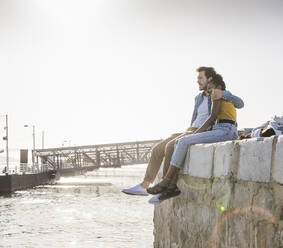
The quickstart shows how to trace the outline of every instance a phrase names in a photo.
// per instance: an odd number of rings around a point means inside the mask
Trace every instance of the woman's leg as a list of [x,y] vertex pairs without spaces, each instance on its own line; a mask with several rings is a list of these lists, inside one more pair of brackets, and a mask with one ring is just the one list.
[[193,132],[197,129],[195,128],[191,128],[189,132],[188,130],[187,132],[180,135],[168,142],[165,147],[164,161],[163,170],[163,176],[164,178],[166,174],[170,165],[171,158],[174,151],[174,147],[178,140],[179,139],[184,136],[193,134]]
[[166,191],[170,184],[174,186],[176,182],[176,174],[178,174],[188,150],[189,145],[201,143],[210,143],[222,141],[230,140],[234,139],[235,135],[234,127],[232,128],[227,127],[219,128],[216,127],[216,129],[197,134],[184,136],[179,139],[175,149],[174,150],[173,155],[171,160],[171,164],[166,175],[162,181],[153,187],[149,188],[147,191],[151,194],[156,194],[161,193]]
[[218,128],[216,126],[216,128],[210,131],[208,131],[192,135],[186,136],[180,138],[174,150],[170,164],[179,168],[181,168],[189,147],[190,145],[202,143],[211,143],[230,140],[234,139],[235,132],[233,127],[233,129],[232,129],[228,127]]
[[178,174],[180,169],[178,167],[169,165],[170,166],[166,174],[166,175],[161,182],[160,182],[154,186],[147,189],[147,192],[151,194],[158,194],[163,192],[167,190],[167,189],[174,180],[174,179],[177,180]]

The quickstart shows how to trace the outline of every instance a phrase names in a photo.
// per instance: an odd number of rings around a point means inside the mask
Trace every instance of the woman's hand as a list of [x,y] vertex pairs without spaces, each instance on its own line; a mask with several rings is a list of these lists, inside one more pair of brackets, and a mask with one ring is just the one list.
[[221,104],[221,100],[216,100],[212,101],[212,108],[210,116],[208,118],[203,125],[194,132],[196,135],[196,133],[200,133],[206,131],[208,127],[214,124],[215,120],[216,120],[219,113]]
[[212,89],[211,95],[211,99],[212,101],[219,100],[223,97],[223,91],[219,89]]

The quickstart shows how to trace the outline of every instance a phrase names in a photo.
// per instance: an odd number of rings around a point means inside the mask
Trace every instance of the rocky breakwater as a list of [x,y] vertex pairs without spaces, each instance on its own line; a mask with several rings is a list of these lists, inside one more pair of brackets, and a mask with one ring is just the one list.
[[274,136],[269,138],[262,138],[224,142],[211,144],[200,144],[191,146],[188,150],[183,169],[178,180],[178,185],[182,192],[180,196],[165,201],[155,206],[154,215],[154,248],[228,248],[243,248],[247,247],[264,248],[278,248],[283,247],[283,136]]

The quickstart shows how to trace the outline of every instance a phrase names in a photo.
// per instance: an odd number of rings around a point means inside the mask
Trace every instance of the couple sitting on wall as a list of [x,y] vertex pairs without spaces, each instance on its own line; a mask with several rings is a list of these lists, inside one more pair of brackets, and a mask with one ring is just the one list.
[[[125,189],[121,192],[132,195],[146,195],[151,194],[155,195],[149,201],[149,203],[157,204],[169,198],[177,196],[181,193],[176,184],[177,182],[179,171],[183,164],[189,145],[201,143],[211,143],[237,139],[238,135],[236,119],[236,108],[241,108],[245,105],[240,98],[231,94],[226,88],[225,84],[221,75],[216,73],[213,67],[200,67],[197,69],[198,75],[197,80],[201,93],[196,96],[194,110],[190,127],[183,133],[174,134],[168,138],[163,140],[154,146],[152,150],[150,159],[143,182],[133,187]],[[163,180],[154,186],[149,187],[154,181],[162,163],[164,158],[163,173]]]

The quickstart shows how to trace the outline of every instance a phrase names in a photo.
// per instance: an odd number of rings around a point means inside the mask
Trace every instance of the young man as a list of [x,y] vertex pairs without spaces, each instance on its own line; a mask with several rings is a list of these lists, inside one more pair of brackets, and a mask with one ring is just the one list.
[[153,183],[160,168],[161,164],[164,158],[163,175],[166,175],[174,149],[174,145],[178,139],[183,136],[193,134],[206,120],[210,116],[211,108],[211,100],[222,99],[233,103],[236,108],[241,108],[245,105],[241,98],[233,95],[228,91],[214,90],[213,96],[212,94],[210,99],[206,93],[206,89],[208,82],[217,72],[211,67],[200,67],[196,70],[198,73],[197,82],[199,86],[199,90],[203,91],[195,97],[195,104],[192,118],[190,127],[186,131],[182,133],[178,133],[174,134],[155,145],[152,150],[150,160],[144,177],[143,182],[133,187],[127,189],[123,189],[122,192],[127,194],[134,195],[148,195],[146,189],[149,188],[150,184]]

